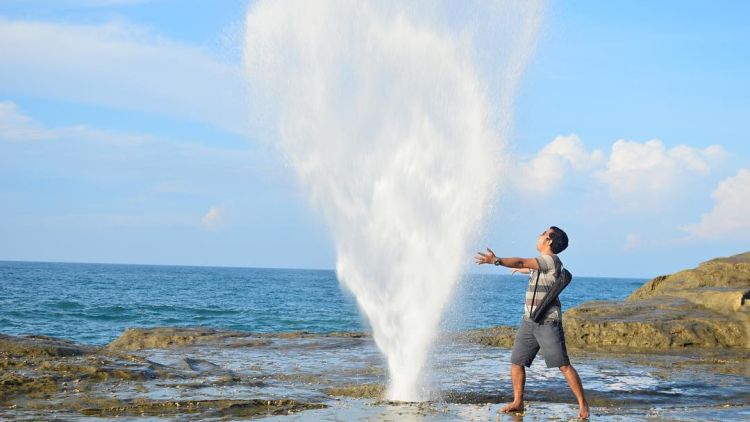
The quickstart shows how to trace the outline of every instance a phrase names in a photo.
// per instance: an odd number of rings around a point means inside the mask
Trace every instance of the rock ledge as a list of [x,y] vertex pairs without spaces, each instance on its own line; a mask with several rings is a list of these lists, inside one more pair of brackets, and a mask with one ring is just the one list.
[[635,291],[624,301],[599,301],[589,302],[564,312],[564,325],[567,343],[573,347],[609,348],[658,349],[694,347],[711,348],[750,348],[750,252],[729,257],[714,259],[701,264],[696,268],[654,278]]

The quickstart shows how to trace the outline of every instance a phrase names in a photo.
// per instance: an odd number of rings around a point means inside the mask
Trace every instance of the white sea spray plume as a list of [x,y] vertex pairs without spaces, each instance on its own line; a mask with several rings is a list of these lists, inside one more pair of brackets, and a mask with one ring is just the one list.
[[442,314],[471,255],[481,223],[485,221],[505,176],[504,148],[510,125],[512,98],[539,24],[541,2],[425,2],[275,1],[260,0],[250,7],[246,20],[245,55],[256,134],[277,144],[329,226],[337,253],[336,274],[343,285],[352,292],[372,328],[374,340],[387,360],[389,377],[386,394],[389,399],[413,401],[430,397],[424,383],[430,349],[437,333]]

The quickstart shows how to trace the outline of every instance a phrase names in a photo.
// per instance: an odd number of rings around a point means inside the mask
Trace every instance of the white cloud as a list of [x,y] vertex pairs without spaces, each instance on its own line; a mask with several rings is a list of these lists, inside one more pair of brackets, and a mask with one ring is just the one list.
[[627,251],[635,249],[641,245],[642,241],[641,236],[636,233],[631,232],[626,235],[625,243],[623,249]]
[[67,138],[72,138],[80,140],[91,140],[116,145],[138,145],[155,138],[147,135],[129,134],[109,131],[95,128],[85,125],[76,125],[53,128],[44,126],[20,110],[13,101],[0,101],[0,141],[9,141],[13,142],[49,140]]
[[22,113],[14,103],[10,101],[0,101],[0,141],[24,141],[31,140],[50,139],[56,135],[48,130],[39,126],[28,116]]
[[115,211],[108,213],[68,213],[59,215],[45,216],[21,217],[20,224],[51,226],[81,229],[103,229],[115,227],[144,228],[182,227],[195,227],[195,219],[183,213],[179,213],[159,211],[146,213],[142,212],[134,212],[130,213],[119,211]]
[[685,176],[692,174],[708,175],[713,167],[727,154],[721,146],[714,145],[701,149],[680,145],[668,150],[661,140],[653,139],[643,143],[621,139],[614,143],[605,170],[598,172],[597,177],[607,185],[612,198],[626,202],[649,200],[651,205],[658,205],[666,200],[679,189],[688,187]]
[[574,133],[567,136],[558,136],[549,144],[544,147],[533,159],[519,164],[516,183],[527,193],[550,193],[559,186],[570,169],[580,172],[588,171],[602,165],[604,157],[600,150],[587,152],[581,140]]
[[[247,188],[267,167],[276,164],[263,151],[252,148],[220,148],[146,134],[111,131],[85,125],[51,126],[28,115],[12,101],[0,101],[0,169],[9,176],[7,186],[0,193],[0,198],[21,198],[25,201],[34,201],[46,195],[23,181],[28,178],[45,180],[54,185],[57,197],[54,207],[44,206],[41,214],[25,214],[16,220],[28,225],[43,224],[55,227],[103,228],[108,227],[163,227],[178,226],[219,230],[230,222],[232,208],[221,204],[212,206],[202,215],[195,215],[193,205],[217,201],[217,197],[233,197],[240,188]],[[76,201],[64,199],[66,191],[75,192]],[[96,213],[87,204],[96,203]]]
[[708,176],[711,172],[728,154],[721,145],[711,145],[702,149],[683,145],[667,148],[661,140],[655,139],[644,142],[621,140],[614,142],[608,155],[600,150],[589,150],[575,133],[565,136],[558,136],[530,159],[519,162],[513,172],[512,182],[521,192],[532,198],[544,198],[562,186],[569,186],[578,191],[596,192],[603,187],[608,195],[621,210],[632,210],[645,211],[664,208],[682,190],[687,189],[700,177]]
[[558,136],[540,152],[540,155],[556,155],[570,163],[573,168],[577,170],[587,170],[595,167],[599,165],[603,162],[603,153],[599,150],[595,150],[590,153],[586,151],[582,141],[574,134],[571,134],[567,136]]
[[88,6],[97,7],[118,5],[139,4],[146,3],[152,0],[64,0],[65,3],[75,4],[83,6]]
[[210,124],[235,133],[247,133],[244,81],[240,65],[221,62],[206,50],[168,40],[142,27],[120,23],[110,23],[95,25],[80,25],[30,21],[10,21],[0,17],[0,90],[9,93],[61,99],[173,116]]
[[26,114],[12,101],[0,101],[0,168],[18,178],[29,175],[60,178],[71,184],[83,180],[87,183],[105,184],[116,183],[125,191],[140,191],[139,195],[182,194],[215,196],[221,190],[225,196],[230,185],[227,181],[253,179],[275,167],[274,156],[249,145],[243,148],[223,148],[148,134],[114,131],[81,124],[62,126],[50,126]]
[[740,169],[737,174],[722,181],[712,194],[714,205],[713,209],[702,217],[699,223],[686,226],[682,228],[692,237],[699,238],[715,238],[745,236],[750,236],[750,169]]
[[211,206],[206,214],[202,217],[201,221],[201,225],[205,228],[210,229],[217,229],[223,224],[224,220],[224,209],[218,206]]
[[191,190],[186,184],[179,181],[170,180],[166,180],[158,183],[153,187],[153,191],[159,193],[181,194],[186,193],[190,193]]
[[[46,9],[57,7],[69,7],[73,6],[82,7],[105,7],[123,5],[129,5],[146,3],[154,0],[35,0],[35,6],[42,6]],[[4,0],[4,3],[12,5],[28,5],[29,0]]]

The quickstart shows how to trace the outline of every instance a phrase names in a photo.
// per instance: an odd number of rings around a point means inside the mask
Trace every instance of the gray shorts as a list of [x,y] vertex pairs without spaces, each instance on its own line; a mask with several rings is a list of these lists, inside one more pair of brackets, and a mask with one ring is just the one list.
[[554,367],[558,367],[570,364],[566,348],[563,329],[561,321],[557,319],[547,320],[542,323],[537,323],[524,317],[517,332],[512,350],[511,363],[528,367],[531,365],[536,355],[540,350],[545,360],[546,366],[550,368]]

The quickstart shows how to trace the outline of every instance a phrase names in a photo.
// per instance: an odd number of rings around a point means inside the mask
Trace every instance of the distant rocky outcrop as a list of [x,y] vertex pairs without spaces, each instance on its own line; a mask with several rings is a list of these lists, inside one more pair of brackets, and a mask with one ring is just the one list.
[[204,346],[209,345],[230,348],[263,346],[270,344],[271,339],[288,339],[325,337],[348,338],[360,338],[367,337],[368,333],[356,332],[334,332],[323,334],[313,333],[305,331],[298,331],[271,333],[256,333],[240,331],[231,331],[202,327],[135,327],[126,329],[121,335],[106,346],[106,349],[114,351],[134,351],[146,349],[164,349],[191,346]]
[[[108,350],[124,350],[131,351],[144,349],[165,348],[170,348],[193,345],[211,344],[233,339],[247,337],[249,333],[232,331],[226,331],[208,328],[192,327],[163,327],[143,328],[138,327],[127,329],[122,335],[106,346]],[[249,340],[251,346],[264,342],[256,340]]]
[[635,291],[624,301],[599,301],[589,302],[564,312],[564,326],[568,345],[572,347],[583,347],[601,349],[613,348],[658,349],[694,347],[715,348],[750,348],[750,252],[724,258],[718,258],[702,263],[696,268],[654,278]]

